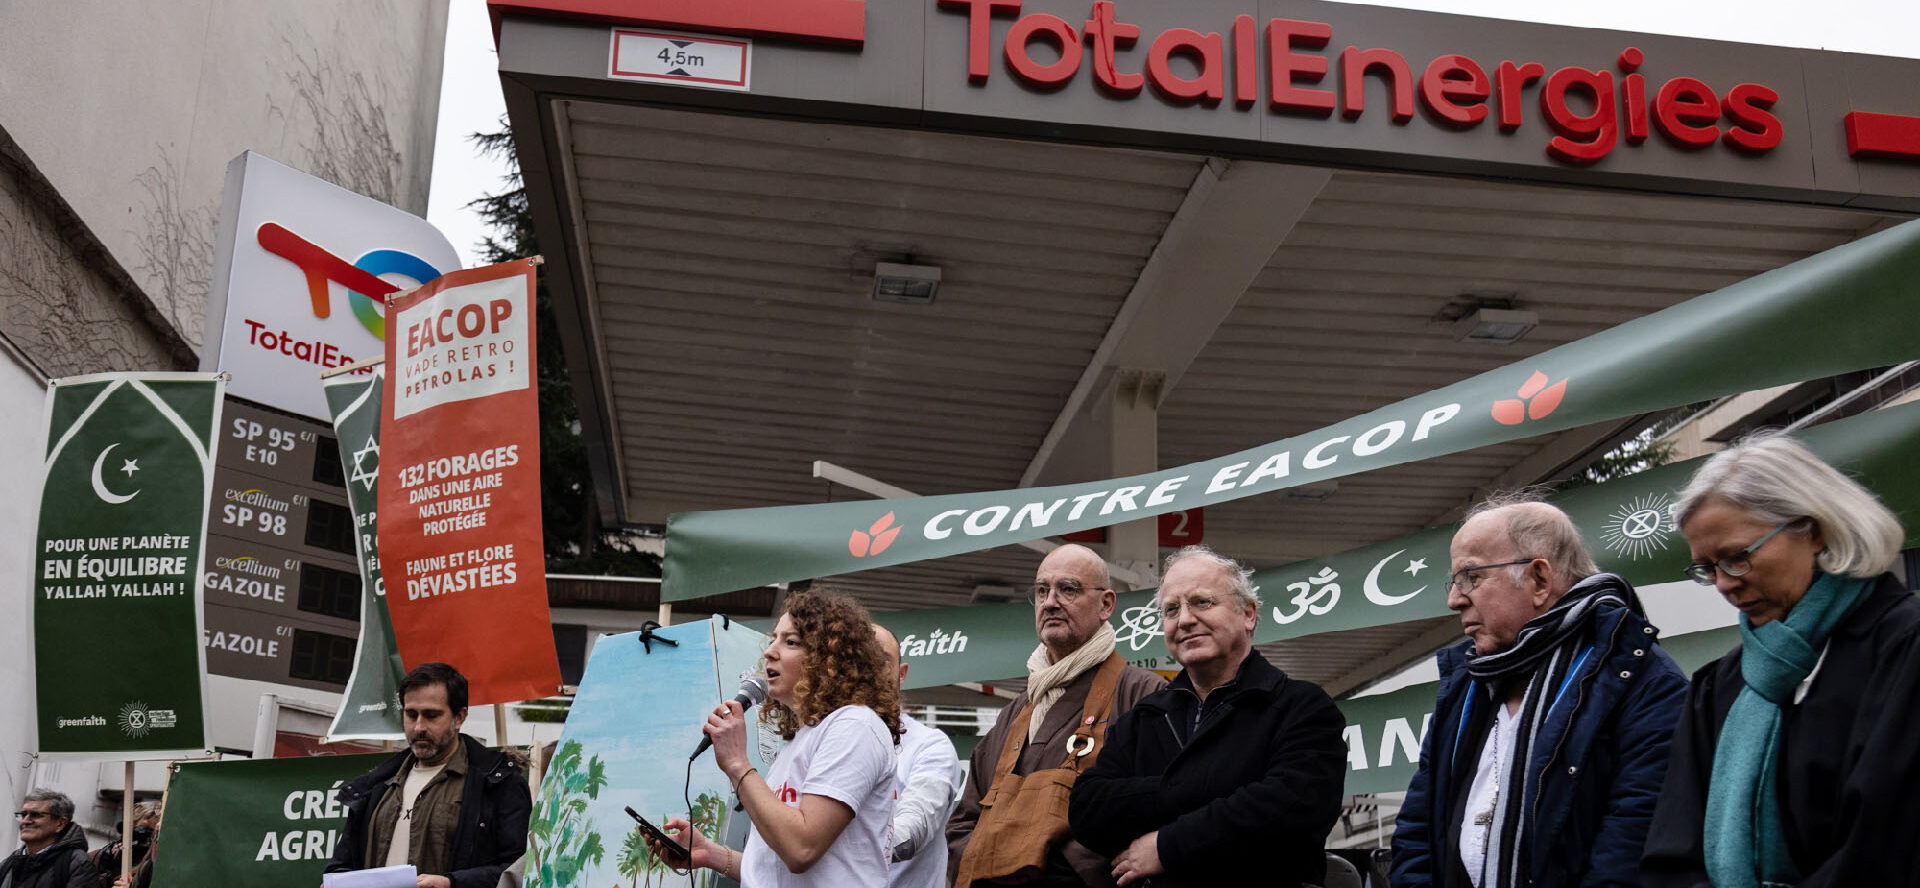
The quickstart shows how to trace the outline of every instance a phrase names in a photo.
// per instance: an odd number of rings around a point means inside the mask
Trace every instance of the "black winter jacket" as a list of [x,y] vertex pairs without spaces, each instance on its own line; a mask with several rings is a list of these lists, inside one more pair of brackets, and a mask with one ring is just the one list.
[[[1803,874],[1799,888],[1920,886],[1920,842],[1915,842],[1915,793],[1920,781],[1920,631],[1920,600],[1892,575],[1883,575],[1870,595],[1834,628],[1804,699],[1782,708],[1778,787],[1784,836],[1793,859]],[[1744,682],[1740,671],[1741,647],[1698,670],[1673,739],[1671,760],[1646,845],[1638,882],[1647,888],[1710,888],[1704,861],[1704,819],[1718,737]]]
[[[455,888],[495,888],[502,873],[525,853],[532,798],[518,762],[503,751],[490,749],[463,733],[469,767],[464,783],[460,816],[452,848],[450,879]],[[373,771],[341,787],[336,797],[347,809],[347,821],[325,872],[343,872],[364,869],[371,816],[387,789],[387,783],[413,756],[405,749],[377,766]]]
[[1077,840],[1101,854],[1116,855],[1138,837],[1157,830],[1157,851],[1166,874],[1152,877],[1154,888],[1239,885],[1285,886],[1322,882],[1325,868],[1324,842],[1339,814],[1345,773],[1344,717],[1327,694],[1314,684],[1291,678],[1255,652],[1248,653],[1234,682],[1212,691],[1203,709],[1184,670],[1167,688],[1142,700],[1113,724],[1100,759],[1072,787],[1068,817]]
[[[79,824],[71,822],[53,844],[38,854],[26,855],[24,847],[0,862],[0,883],[10,876],[12,888],[94,888],[100,874],[88,857],[85,834]],[[61,864],[65,860],[64,877]]]

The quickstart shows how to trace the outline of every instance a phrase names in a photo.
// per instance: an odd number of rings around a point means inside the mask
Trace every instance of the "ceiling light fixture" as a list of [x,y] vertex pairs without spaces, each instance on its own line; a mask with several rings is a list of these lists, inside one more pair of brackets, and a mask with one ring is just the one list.
[[1338,480],[1327,480],[1284,489],[1281,493],[1284,498],[1317,502],[1327,500],[1335,494],[1340,486]]
[[1491,344],[1510,344],[1519,340],[1538,325],[1539,317],[1534,311],[1480,306],[1454,322],[1454,332],[1457,339],[1461,342]]
[[876,262],[872,297],[875,301],[905,304],[929,304],[934,300],[942,275],[942,269],[936,266],[887,262]]

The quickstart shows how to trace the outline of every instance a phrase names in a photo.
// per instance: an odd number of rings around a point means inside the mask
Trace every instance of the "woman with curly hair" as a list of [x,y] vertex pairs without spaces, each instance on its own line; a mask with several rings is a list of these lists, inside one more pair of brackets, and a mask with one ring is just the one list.
[[887,878],[896,748],[900,731],[898,685],[877,641],[866,609],[844,594],[812,590],[791,595],[762,660],[770,696],[760,715],[790,741],[765,776],[747,758],[747,729],[739,703],[730,700],[714,710],[703,730],[713,741],[714,758],[733,786],[752,823],[743,852],[707,840],[680,818],[667,821],[664,827],[692,852],[692,865],[710,868],[751,888],[782,886],[885,886]]

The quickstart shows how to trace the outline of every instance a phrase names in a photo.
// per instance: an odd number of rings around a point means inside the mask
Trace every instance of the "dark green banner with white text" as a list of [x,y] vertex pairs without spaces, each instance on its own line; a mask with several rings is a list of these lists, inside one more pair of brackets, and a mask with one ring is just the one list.
[[261,888],[316,888],[345,822],[345,808],[334,799],[340,785],[372,770],[389,754],[374,754],[212,762],[179,763],[170,782],[162,844],[156,859],[153,884],[162,888],[193,886],[257,886]]
[[[1330,556],[1256,571],[1253,579],[1264,601],[1254,640],[1263,643],[1327,632],[1392,624],[1449,614],[1444,588],[1449,568],[1449,545],[1456,525],[1448,525]],[[1570,514],[1603,569],[1615,572],[1638,585],[1676,581],[1689,561],[1687,546],[1667,510],[1701,461],[1693,460],[1644,472],[1608,483],[1575,489],[1550,500]],[[1025,660],[1036,644],[1033,607],[1022,603],[875,613],[874,617],[900,638],[903,660],[911,666],[905,686],[914,688],[1025,675]],[[1860,480],[1902,517],[1904,527],[1920,528],[1920,469],[1913,456],[1920,451],[1920,403],[1912,403],[1829,423],[1796,433],[1814,451]],[[1119,654],[1146,668],[1179,669],[1166,654],[1152,589],[1121,594],[1113,616]]]
[[339,450],[355,532],[356,550],[363,586],[359,635],[354,662],[340,706],[324,738],[328,742],[351,739],[400,739],[404,737],[397,686],[404,673],[387,608],[377,540],[377,485],[379,478],[379,434],[385,367],[376,367],[369,375],[335,376],[322,383],[339,443]]
[[32,606],[38,752],[116,759],[164,758],[208,750],[200,570],[224,383],[219,375],[195,373],[116,373],[53,380],[48,391],[44,478],[34,552],[35,577]]
[[[1920,300],[1912,294],[1920,272],[1920,222],[1910,222],[1509,365],[1304,435],[1200,463],[1119,479],[1073,485],[939,496],[674,514],[668,524],[662,600],[677,601],[793,579],[822,577],[964,553],[1179,511],[1774,385],[1897,363],[1920,355]],[[1419,579],[1412,562],[1396,567]]]

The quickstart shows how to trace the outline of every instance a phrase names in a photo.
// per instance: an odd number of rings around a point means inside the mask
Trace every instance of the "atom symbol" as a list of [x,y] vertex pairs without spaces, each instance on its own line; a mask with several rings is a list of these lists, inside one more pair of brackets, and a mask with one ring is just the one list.
[[1611,515],[1602,528],[1602,542],[1609,551],[1632,560],[1639,560],[1667,547],[1666,533],[1673,529],[1668,511],[1668,496],[1663,493],[1644,494],[1621,506]]
[[1161,636],[1164,630],[1161,624],[1161,616],[1157,606],[1151,603],[1128,609],[1121,614],[1122,625],[1116,632],[1116,642],[1126,642],[1133,651],[1139,651],[1155,638]]

